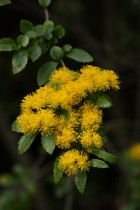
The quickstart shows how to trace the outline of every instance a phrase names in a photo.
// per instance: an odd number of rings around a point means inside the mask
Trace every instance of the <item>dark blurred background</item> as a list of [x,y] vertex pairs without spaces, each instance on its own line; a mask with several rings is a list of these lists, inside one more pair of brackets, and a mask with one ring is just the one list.
[[[105,69],[111,69],[117,72],[120,78],[121,84],[120,90],[116,92],[112,91],[109,94],[113,101],[114,105],[108,110],[104,110],[104,121],[106,126],[105,133],[108,137],[109,141],[105,144],[106,151],[118,156],[118,162],[114,165],[110,165],[110,169],[93,169],[88,175],[87,185],[83,196],[66,180],[59,185],[53,185],[51,167],[51,158],[43,153],[38,146],[38,142],[34,143],[30,150],[20,157],[17,150],[19,135],[11,131],[11,124],[19,113],[21,99],[27,94],[33,91],[37,88],[36,76],[42,60],[38,60],[35,64],[29,62],[25,70],[16,75],[12,75],[12,67],[11,63],[12,53],[0,53],[0,140],[1,144],[0,149],[0,186],[0,209],[3,210],[39,210],[55,210],[59,209],[70,210],[85,210],[86,207],[89,210],[101,210],[105,209],[112,210],[139,210],[140,207],[126,207],[131,199],[132,193],[129,184],[129,172],[123,155],[125,150],[134,143],[140,140],[140,133],[139,129],[140,121],[140,26],[140,0],[109,0],[105,1],[85,0],[52,0],[52,4],[48,7],[50,19],[58,24],[62,24],[66,30],[66,37],[60,42],[72,44],[72,46],[84,49],[94,56],[94,60],[93,65],[99,66]],[[31,21],[35,24],[41,24],[44,20],[44,11],[35,0],[15,0],[9,5],[0,7],[0,38],[9,37],[16,38],[20,33],[19,29],[20,19],[26,19]],[[76,68],[82,65],[66,60],[66,65],[72,68]],[[32,170],[36,171],[34,181],[28,179],[28,174],[31,175]],[[27,179],[27,191],[23,192],[25,187],[21,184],[21,180]],[[49,174],[45,176],[45,171]]]

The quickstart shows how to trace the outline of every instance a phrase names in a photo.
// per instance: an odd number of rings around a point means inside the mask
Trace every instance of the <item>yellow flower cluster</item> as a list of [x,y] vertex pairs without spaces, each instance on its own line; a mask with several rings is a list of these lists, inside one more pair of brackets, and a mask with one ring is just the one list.
[[[18,116],[16,121],[20,131],[25,134],[30,135],[40,132],[42,136],[47,135],[51,135],[54,131],[56,135],[56,139],[55,143],[58,148],[63,149],[69,149],[75,145],[80,144],[85,150],[91,146],[98,148],[102,148],[103,144],[101,136],[98,134],[98,130],[102,122],[102,111],[100,107],[96,106],[90,101],[88,99],[88,95],[92,93],[102,91],[102,92],[112,88],[116,90],[120,88],[119,87],[118,77],[113,71],[107,70],[101,70],[100,68],[89,65],[85,65],[87,66],[82,67],[79,72],[72,71],[65,67],[62,67],[57,70],[51,75],[48,83],[44,87],[40,87],[37,91],[31,94],[26,96],[23,100],[21,104],[21,114]],[[77,173],[78,170],[82,171],[87,170],[89,165],[87,160],[88,158],[85,153],[81,153],[77,150],[73,149],[68,151],[60,156],[59,161],[59,166],[69,175]]]
[[132,159],[140,162],[140,143],[135,143],[137,144],[132,145],[128,150],[129,157]]
[[66,152],[62,155],[60,156],[59,161],[59,162],[58,166],[63,169],[68,176],[76,174],[79,171],[85,171],[89,170],[90,162],[88,160],[88,156],[82,152],[78,152],[80,151],[73,149],[71,150]]

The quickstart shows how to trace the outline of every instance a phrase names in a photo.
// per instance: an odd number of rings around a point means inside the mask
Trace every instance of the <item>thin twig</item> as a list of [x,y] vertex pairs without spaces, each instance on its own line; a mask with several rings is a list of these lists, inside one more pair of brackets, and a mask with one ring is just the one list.
[[48,20],[49,19],[49,15],[48,10],[49,9],[45,8],[45,20]]
[[62,67],[65,67],[65,64],[63,60],[62,59],[60,60]]

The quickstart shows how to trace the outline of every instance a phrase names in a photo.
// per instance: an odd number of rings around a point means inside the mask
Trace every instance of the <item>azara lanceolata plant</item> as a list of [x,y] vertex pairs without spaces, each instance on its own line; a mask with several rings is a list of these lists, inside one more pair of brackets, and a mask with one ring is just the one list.
[[[60,25],[55,25],[53,21],[48,19],[48,13],[47,8],[51,1],[45,0],[38,0],[39,4],[44,7],[46,18],[45,22],[41,25],[34,26],[29,20],[21,20],[20,25],[21,34],[14,40],[10,38],[5,38],[0,40],[0,51],[15,51],[12,59],[13,73],[18,73],[24,69],[29,59],[34,62],[46,53],[46,63],[43,63],[38,72],[37,79],[39,88],[32,93],[25,96],[21,103],[21,112],[12,125],[12,130],[23,134],[19,141],[18,150],[21,155],[28,150],[37,136],[42,140],[40,142],[44,150],[51,155],[57,149],[57,156],[54,161],[54,182],[57,183],[64,175],[73,176],[75,184],[80,192],[83,193],[86,185],[87,174],[91,167],[104,168],[108,167],[107,162],[112,163],[116,162],[116,157],[104,150],[104,142],[107,140],[102,131],[103,124],[102,120],[104,108],[108,108],[112,106],[112,101],[106,94],[109,89],[119,90],[119,81],[118,76],[114,71],[103,69],[92,65],[86,64],[93,61],[92,56],[85,51],[77,48],[73,48],[70,44],[59,45],[59,41],[65,34],[64,28]],[[67,57],[76,61],[85,63],[81,68],[74,71],[65,66],[64,58]]]

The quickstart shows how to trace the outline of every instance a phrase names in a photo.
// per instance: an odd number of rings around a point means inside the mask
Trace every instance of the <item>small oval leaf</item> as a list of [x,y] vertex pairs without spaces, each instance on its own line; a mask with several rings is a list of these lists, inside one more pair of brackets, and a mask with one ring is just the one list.
[[57,184],[60,180],[62,177],[63,173],[62,168],[61,170],[58,166],[58,160],[57,158],[54,164],[53,175],[54,173],[54,183],[56,183]]
[[34,27],[32,23],[30,21],[26,20],[21,20],[20,23],[20,31],[24,34],[25,34],[29,31],[34,31]]
[[42,52],[42,51],[40,46],[35,46],[37,47],[29,51],[29,56],[32,61],[33,62],[34,62],[41,56]]
[[72,48],[72,50],[66,54],[67,57],[76,61],[85,63],[92,62],[93,61],[93,57],[88,53],[85,51],[81,49],[76,48]]
[[110,166],[106,165],[108,164],[103,161],[98,159],[93,159],[91,160],[90,161],[90,165],[91,167],[102,168],[107,168]]
[[46,63],[39,69],[38,73],[37,78],[38,85],[40,86],[44,84],[48,81],[50,76],[53,72],[55,69],[56,71],[57,64],[59,63],[51,61]]
[[60,60],[63,56],[64,54],[62,48],[61,48],[58,46],[53,46],[50,50],[50,55],[52,59],[56,60]]
[[84,191],[86,184],[87,176],[86,172],[80,172],[76,174],[75,177],[75,181],[74,179],[75,183],[75,184],[80,193],[84,193]]
[[44,136],[41,137],[41,143],[43,147],[43,148],[47,153],[52,154],[55,148],[55,143],[56,137],[54,133],[49,136],[48,135]]
[[19,37],[18,35],[17,42],[17,43],[23,47],[26,47],[28,45],[29,41],[29,40],[28,36],[24,35],[20,35]]
[[9,38],[2,38],[4,39],[0,39],[0,51],[9,51],[18,50],[19,48],[15,41],[13,39]]
[[51,2],[51,0],[38,0],[38,1],[40,5],[40,6],[45,7],[49,6],[49,5]]
[[18,51],[20,52],[15,53],[12,59],[13,73],[14,74],[18,73],[24,69],[27,63],[28,59],[28,52],[24,50],[22,51]]
[[102,159],[110,163],[115,163],[117,161],[117,157],[103,150],[97,149],[90,149],[89,152]]
[[34,140],[36,136],[36,134],[32,134],[34,135],[24,135],[20,138],[19,142],[18,149],[19,154],[23,154],[24,152],[28,150]]
[[16,132],[20,132],[20,130],[16,121],[15,121],[12,123],[11,130]]
[[65,34],[65,29],[62,27],[64,26],[58,25],[56,26],[55,27],[53,33],[56,38],[61,39]]

